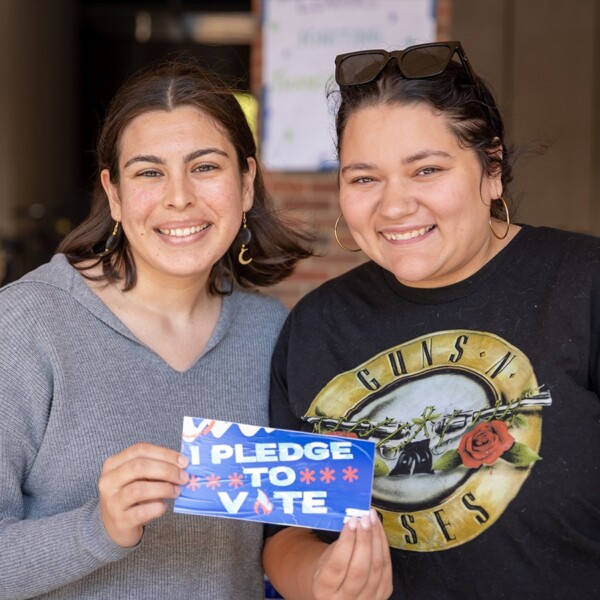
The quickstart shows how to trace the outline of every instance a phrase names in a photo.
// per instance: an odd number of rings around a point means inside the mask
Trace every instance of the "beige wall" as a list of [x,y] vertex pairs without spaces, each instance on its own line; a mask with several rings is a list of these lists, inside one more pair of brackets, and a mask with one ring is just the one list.
[[519,146],[535,143],[550,144],[542,157],[520,159],[512,192],[519,204],[517,217],[520,221],[600,234],[600,155],[597,142],[600,137],[600,122],[597,115],[600,98],[600,2],[593,0],[452,0],[451,36],[462,41],[477,71],[490,80],[505,112],[509,137]]

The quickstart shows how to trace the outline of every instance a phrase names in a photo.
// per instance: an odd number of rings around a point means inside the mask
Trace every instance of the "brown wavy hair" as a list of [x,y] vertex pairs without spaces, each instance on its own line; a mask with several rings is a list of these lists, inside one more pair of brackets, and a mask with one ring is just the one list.
[[[170,111],[183,106],[195,107],[211,118],[234,146],[240,171],[245,174],[248,170],[248,158],[254,158],[258,164],[254,181],[254,204],[246,215],[247,225],[253,236],[248,248],[253,261],[246,265],[239,264],[237,257],[242,241],[236,238],[225,254],[212,268],[208,283],[210,293],[225,294],[230,292],[234,282],[246,288],[274,285],[291,274],[298,260],[311,256],[310,244],[314,237],[296,223],[285,219],[276,212],[266,191],[257,155],[256,142],[242,109],[233,92],[212,72],[201,67],[191,59],[176,59],[154,65],[136,74],[119,89],[109,107],[97,142],[96,155],[97,174],[92,195],[90,215],[68,234],[58,247],[58,252],[64,253],[71,265],[91,279],[112,283],[123,280],[123,290],[130,290],[135,286],[137,277],[135,262],[126,237],[120,227],[113,247],[105,252],[106,245],[114,226],[106,194],[101,184],[99,175],[102,170],[109,169],[112,184],[119,181],[119,147],[122,134],[132,120],[144,113],[157,110]],[[103,267],[101,276],[91,276],[84,271],[99,264]]]

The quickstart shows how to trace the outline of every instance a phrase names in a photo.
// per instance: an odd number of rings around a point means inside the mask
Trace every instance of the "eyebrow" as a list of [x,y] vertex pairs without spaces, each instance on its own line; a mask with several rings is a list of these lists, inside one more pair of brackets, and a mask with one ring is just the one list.
[[373,165],[366,163],[351,163],[341,168],[341,173],[343,174],[349,171],[360,170],[370,170],[375,169]]
[[438,150],[423,150],[407,157],[402,159],[401,163],[404,165],[410,164],[430,157],[453,158],[450,154],[444,151]]
[[186,163],[208,154],[215,153],[224,157],[228,157],[228,155],[225,151],[215,147],[205,148],[199,149],[190,153],[184,157],[184,162]]
[[[188,154],[184,157],[183,162],[187,163],[194,160],[199,157],[214,153],[228,158],[227,152],[215,147],[209,147],[207,148],[202,148],[194,151]],[[131,158],[125,163],[123,169],[137,162],[148,162],[162,165],[167,164],[165,160],[155,155],[136,155]]]
[[[437,157],[451,159],[452,155],[444,151],[438,150],[424,150],[408,156],[401,160],[401,164],[406,165],[425,159],[432,157]],[[357,170],[362,171],[369,171],[375,169],[375,165],[368,163],[358,162],[356,163],[351,163],[343,167],[340,172],[343,174],[349,171],[353,171]]]

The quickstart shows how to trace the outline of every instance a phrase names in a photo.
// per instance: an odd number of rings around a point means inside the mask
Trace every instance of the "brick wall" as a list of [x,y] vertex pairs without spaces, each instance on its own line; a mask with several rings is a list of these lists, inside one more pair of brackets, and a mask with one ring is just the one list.
[[[363,262],[366,258],[362,252],[352,253],[342,250],[335,241],[333,234],[333,227],[339,214],[336,177],[336,173],[265,173],[266,185],[277,207],[293,218],[301,219],[317,237],[314,248],[318,255],[301,262],[292,276],[276,286],[269,289],[268,293],[280,298],[289,308],[301,297],[324,281],[333,277]],[[338,228],[341,241],[350,248],[356,247],[342,220]]]

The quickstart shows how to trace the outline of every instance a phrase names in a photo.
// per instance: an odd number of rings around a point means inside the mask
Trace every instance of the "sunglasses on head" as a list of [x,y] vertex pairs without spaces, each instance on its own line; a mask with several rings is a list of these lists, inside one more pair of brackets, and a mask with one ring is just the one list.
[[415,79],[433,77],[442,73],[448,67],[455,53],[474,85],[477,78],[459,41],[447,41],[410,46],[403,50],[389,52],[379,49],[359,51],[338,55],[335,60],[336,68],[335,78],[338,85],[345,86],[364,84],[374,81],[392,59],[395,59],[399,70],[403,77],[409,79]]

